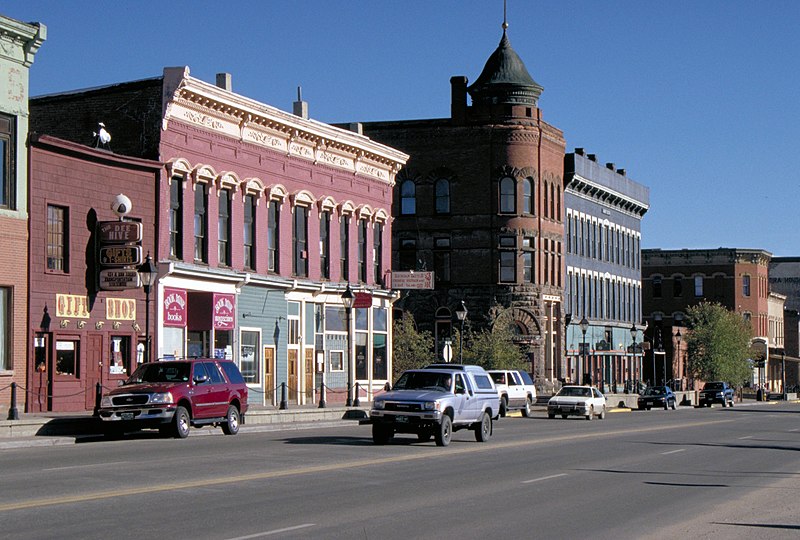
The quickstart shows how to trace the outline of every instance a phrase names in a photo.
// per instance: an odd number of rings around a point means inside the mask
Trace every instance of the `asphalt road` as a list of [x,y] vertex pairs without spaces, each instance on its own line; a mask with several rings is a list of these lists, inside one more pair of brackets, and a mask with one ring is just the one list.
[[243,430],[237,437],[195,436],[182,441],[143,435],[121,441],[90,440],[76,445],[9,449],[0,452],[0,518],[3,538],[189,538],[206,539],[297,538],[498,538],[723,538],[795,539],[800,533],[800,404],[609,414],[605,420],[548,419],[539,411],[534,419],[508,418],[497,421],[491,441],[477,444],[471,431],[458,431],[447,449],[402,435],[386,446],[373,446],[368,426],[263,432]]

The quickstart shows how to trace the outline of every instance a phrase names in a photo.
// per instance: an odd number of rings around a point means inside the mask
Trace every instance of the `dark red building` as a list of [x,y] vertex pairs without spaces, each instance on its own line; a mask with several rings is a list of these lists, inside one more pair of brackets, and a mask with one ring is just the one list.
[[122,156],[48,136],[31,134],[29,148],[29,297],[28,314],[31,352],[28,356],[26,406],[27,412],[89,410],[93,409],[96,384],[111,388],[129,374],[143,358],[145,331],[145,296],[141,287],[124,290],[101,290],[98,278],[100,272],[98,223],[120,220],[110,207],[116,194],[124,194],[134,203],[125,220],[141,223],[144,236],[139,243],[144,251],[155,251],[154,234],[156,230],[155,205],[156,188],[163,166],[159,162]]
[[440,356],[462,300],[468,309],[468,323],[474,328],[510,327],[517,343],[530,350],[531,370],[538,380],[554,380],[562,357],[562,307],[563,179],[565,142],[561,131],[544,121],[538,100],[543,88],[535,82],[510,44],[504,24],[502,39],[473,85],[464,76],[451,77],[451,105],[450,118],[364,123],[366,136],[399,149],[412,156],[399,175],[394,189],[393,266],[396,270],[434,271],[434,289],[409,290],[395,306],[413,313],[421,328],[434,331]]

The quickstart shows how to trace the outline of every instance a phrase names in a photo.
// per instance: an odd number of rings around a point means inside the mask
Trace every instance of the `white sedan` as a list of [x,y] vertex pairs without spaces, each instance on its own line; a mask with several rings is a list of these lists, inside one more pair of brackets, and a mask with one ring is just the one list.
[[595,415],[604,420],[606,412],[606,397],[595,388],[588,386],[563,386],[561,390],[548,401],[548,416],[551,420],[559,413],[564,419],[571,415],[582,416],[591,421]]

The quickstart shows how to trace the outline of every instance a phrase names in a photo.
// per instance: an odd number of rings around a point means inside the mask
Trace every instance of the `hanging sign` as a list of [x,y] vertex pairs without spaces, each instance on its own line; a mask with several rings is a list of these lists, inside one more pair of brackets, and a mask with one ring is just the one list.
[[214,293],[213,297],[214,301],[213,308],[213,324],[215,329],[222,330],[233,330],[235,327],[235,295],[231,294],[218,293]]

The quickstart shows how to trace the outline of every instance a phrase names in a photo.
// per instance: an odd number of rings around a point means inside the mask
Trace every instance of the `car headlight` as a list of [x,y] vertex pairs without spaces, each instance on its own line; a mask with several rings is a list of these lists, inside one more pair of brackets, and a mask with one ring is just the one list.
[[162,404],[173,404],[173,397],[170,391],[165,393],[156,393],[151,395],[149,403]]
[[377,410],[384,410],[385,408],[385,401],[383,400],[375,400],[373,403],[373,408]]
[[424,402],[423,405],[423,410],[429,411],[438,410],[439,410],[439,403],[434,401],[435,402]]
[[106,408],[111,407],[113,406],[112,402],[111,397],[107,396],[103,396],[101,400],[101,405],[100,403],[101,408]]

